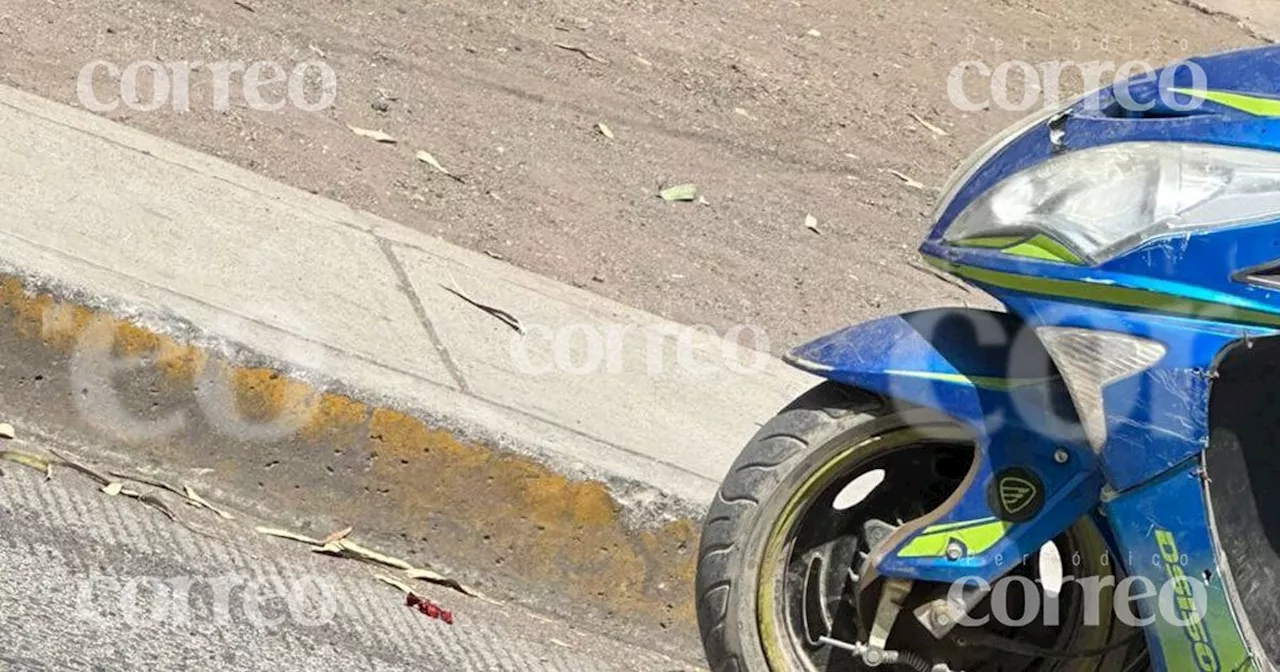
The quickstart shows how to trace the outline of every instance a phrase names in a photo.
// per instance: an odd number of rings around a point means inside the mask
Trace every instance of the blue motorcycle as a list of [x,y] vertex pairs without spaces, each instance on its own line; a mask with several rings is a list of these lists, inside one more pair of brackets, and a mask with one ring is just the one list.
[[1013,126],[977,151],[946,186],[921,253],[932,265],[994,296],[1008,312],[945,308],[886,317],[833,333],[791,350],[788,363],[827,379],[763,426],[733,465],[705,519],[697,572],[697,613],[706,652],[714,672],[854,670],[893,665],[928,672],[1053,670],[1238,672],[1275,669],[1280,651],[1280,50],[1271,46],[1193,59],[1117,84]]

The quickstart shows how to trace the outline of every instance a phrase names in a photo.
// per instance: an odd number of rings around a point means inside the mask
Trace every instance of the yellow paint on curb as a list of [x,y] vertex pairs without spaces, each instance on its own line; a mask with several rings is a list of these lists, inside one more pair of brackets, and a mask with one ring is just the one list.
[[[144,361],[170,384],[166,393],[180,400],[210,371],[228,383],[237,411],[250,421],[296,418],[298,430],[291,441],[264,444],[280,461],[295,465],[299,474],[334,456],[356,451],[368,458],[367,469],[345,471],[329,484],[293,490],[281,486],[267,491],[283,506],[295,505],[297,513],[342,516],[366,529],[408,539],[422,539],[462,561],[494,567],[496,572],[541,586],[564,597],[628,617],[688,628],[695,622],[692,595],[697,529],[696,521],[680,520],[652,529],[632,529],[623,518],[623,510],[603,482],[571,479],[528,457],[462,439],[411,414],[322,391],[273,369],[235,365],[203,350],[94,309],[28,290],[17,277],[0,276],[0,303],[5,321],[21,336],[61,355],[89,347]],[[179,435],[173,441],[151,442],[133,448],[182,468],[216,465],[219,477],[231,483],[265,484],[260,460],[243,454],[209,453],[209,445],[187,445]]]

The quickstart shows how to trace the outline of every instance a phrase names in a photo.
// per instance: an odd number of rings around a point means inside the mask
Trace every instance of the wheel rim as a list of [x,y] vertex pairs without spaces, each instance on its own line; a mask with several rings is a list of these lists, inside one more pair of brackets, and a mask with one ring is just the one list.
[[[816,638],[822,634],[848,642],[858,641],[858,612],[855,591],[867,552],[897,525],[925,515],[945,502],[964,480],[972,462],[974,447],[970,434],[953,425],[902,427],[855,440],[811,469],[783,510],[767,539],[757,592],[757,617],[762,647],[771,669],[817,671],[862,669],[862,665],[847,652],[821,644]],[[1037,620],[1022,628],[1003,628],[992,621],[992,632],[1049,649],[1072,645],[1077,632],[1074,627],[1046,627]],[[959,652],[947,651],[954,668],[975,671],[1018,672],[1037,668],[1031,659],[1011,660],[1008,655],[969,650],[959,659]],[[1039,552],[1010,573],[1038,579]],[[1076,546],[1068,532],[1054,541],[1062,557],[1071,557]],[[1061,598],[1062,624],[1072,623],[1073,606],[1065,593]],[[912,638],[907,634],[910,644],[931,648],[940,645],[930,637]],[[915,620],[905,610],[901,618]]]

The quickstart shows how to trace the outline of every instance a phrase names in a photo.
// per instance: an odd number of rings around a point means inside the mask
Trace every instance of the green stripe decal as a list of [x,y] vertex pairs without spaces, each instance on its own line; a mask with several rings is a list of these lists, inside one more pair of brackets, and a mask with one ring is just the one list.
[[982,284],[1033,294],[1101,303],[1197,319],[1258,325],[1280,328],[1280,314],[1167,294],[1106,284],[1019,275],[953,263],[936,257],[926,256],[927,261],[941,269]]
[[897,554],[900,558],[931,557],[945,557],[947,547],[953,539],[964,545],[969,555],[980,554],[995,546],[1005,535],[1011,524],[997,519],[983,519],[987,521],[970,521],[967,527],[944,526],[943,531],[931,532],[934,528],[927,528],[924,533],[908,542]]
[[979,388],[992,390],[1005,391],[1041,384],[1055,379],[1050,377],[1036,378],[1010,378],[987,376],[975,376],[958,373],[951,373],[927,371],[899,370],[884,370],[885,375],[918,378],[958,384],[972,385]]
[[1085,263],[1081,258],[1062,244],[1042,234],[1038,234],[1019,244],[1001,250],[1008,254],[1044,260],[1081,265]]
[[1025,234],[1018,236],[990,236],[969,238],[950,242],[957,247],[989,249],[998,249],[1007,254],[1041,260],[1082,265],[1086,262],[1065,246],[1047,235],[1037,234],[1029,236]]
[[1023,242],[1028,237],[1024,236],[1006,236],[976,237],[958,240],[950,243],[958,247],[989,248],[1002,249]]
[[1205,100],[1262,117],[1280,117],[1280,99],[1264,97],[1225,91],[1216,91],[1180,88],[1171,88],[1173,92]]

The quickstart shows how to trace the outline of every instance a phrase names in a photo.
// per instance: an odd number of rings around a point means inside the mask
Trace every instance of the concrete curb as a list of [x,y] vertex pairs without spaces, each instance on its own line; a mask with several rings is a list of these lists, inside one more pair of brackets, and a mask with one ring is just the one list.
[[[347,524],[409,557],[426,549],[424,564],[454,569],[484,586],[566,613],[591,614],[671,631],[674,639],[690,636],[694,617],[690,596],[700,507],[690,502],[670,502],[661,508],[663,521],[641,519],[614,494],[652,490],[647,485],[574,479],[538,460],[477,439],[399,406],[366,400],[358,391],[325,389],[264,356],[195,329],[171,316],[137,313],[125,317],[104,308],[103,303],[51,282],[9,271],[0,274],[0,353],[9,387],[0,397],[8,421],[68,444],[95,446],[93,458],[171,474],[214,491],[223,502],[268,518],[286,518],[302,532],[319,533]],[[199,390],[222,386],[240,417],[266,423],[282,418],[302,419],[279,437],[245,438],[218,426]],[[117,407],[112,411],[158,425],[177,414],[185,420],[181,433],[151,438],[131,435],[100,410],[106,393]],[[86,387],[84,380],[103,379],[114,376],[105,389]]]

